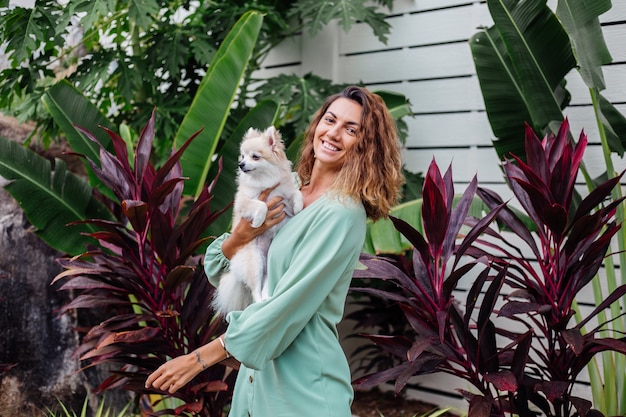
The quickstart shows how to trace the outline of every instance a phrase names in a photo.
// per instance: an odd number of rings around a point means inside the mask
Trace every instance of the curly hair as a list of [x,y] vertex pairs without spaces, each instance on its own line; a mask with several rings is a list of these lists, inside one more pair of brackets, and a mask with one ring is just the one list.
[[362,106],[360,137],[358,142],[350,150],[333,188],[341,194],[350,196],[362,202],[368,216],[373,220],[387,217],[391,208],[396,204],[404,178],[402,171],[401,150],[395,123],[381,97],[361,87],[351,86],[346,88],[340,93],[328,97],[322,106],[315,114],[305,133],[296,170],[303,184],[310,180],[314,162],[314,134],[316,127],[332,103],[339,98],[346,98],[354,101]]

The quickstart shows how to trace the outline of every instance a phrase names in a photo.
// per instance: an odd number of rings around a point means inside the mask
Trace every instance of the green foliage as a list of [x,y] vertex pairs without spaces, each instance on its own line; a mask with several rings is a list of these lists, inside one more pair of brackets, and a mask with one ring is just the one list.
[[[507,84],[514,86],[523,63],[510,58],[525,50],[531,50],[530,56],[537,56],[536,65],[542,70],[536,74],[526,72],[526,83],[541,84],[542,73],[559,73],[554,68],[562,65],[561,72],[566,73],[571,67],[570,60],[564,61],[560,58],[572,51],[579,74],[589,89],[598,127],[606,168],[600,179],[605,179],[615,174],[611,153],[617,153],[621,158],[626,148],[626,119],[600,92],[606,87],[601,67],[612,61],[604,40],[598,17],[612,7],[611,0],[600,0],[592,2],[581,0],[559,0],[556,9],[557,20],[551,17],[527,26],[519,25],[520,33],[510,33],[511,24],[505,16],[513,16],[522,3],[530,4],[531,2],[488,0],[488,4],[496,25],[475,35],[470,42],[490,122],[497,139],[494,144],[500,156],[511,150],[521,150],[520,140],[516,136],[514,123],[525,121],[532,123],[536,131],[554,131],[554,125],[531,116],[530,108],[541,110],[544,103],[531,96],[524,96],[521,89],[507,88]],[[606,415],[623,415],[626,411],[626,387],[621,376],[626,368],[626,360],[623,355],[604,353],[601,366],[595,360],[590,363],[589,372],[594,403]],[[592,281],[594,296],[598,304],[619,286],[617,276],[621,273],[621,284],[626,283],[626,271],[615,267],[614,257],[619,257],[619,264],[626,264],[626,233],[623,229],[618,232],[616,239],[618,250],[611,249],[619,255],[608,256],[605,261],[606,282],[602,286],[599,278]],[[624,332],[624,324],[620,318],[624,299],[610,307],[611,329],[617,332]],[[569,39],[567,45],[560,34],[558,43],[547,36],[538,45],[525,41],[537,33],[566,33]],[[550,12],[544,1],[533,1],[536,15],[549,16]],[[598,180],[590,179],[582,166],[590,191],[597,187]],[[617,207],[617,220],[622,223],[625,216],[623,204]],[[611,192],[614,199],[619,199],[623,195],[619,186]],[[567,97],[567,93],[559,87],[554,90],[556,97]],[[550,49],[550,53],[544,54],[539,51]],[[564,86],[564,78],[559,85]],[[506,127],[514,128],[511,132]],[[602,312],[602,319],[607,319]]]
[[53,167],[48,160],[15,142],[0,137],[0,175],[9,181],[3,186],[18,202],[40,238],[52,247],[69,254],[81,253],[90,239],[82,234],[98,230],[93,226],[83,224],[66,227],[71,223],[93,217],[98,218],[111,219],[107,209],[92,194],[92,189],[83,179],[68,171],[64,161],[56,159]]
[[493,145],[501,158],[511,153],[524,157],[523,140],[524,122],[529,122],[537,132],[545,131],[553,122],[559,124],[563,119],[561,109],[569,103],[569,95],[564,88],[564,77],[576,64],[567,34],[544,0],[521,1],[517,0],[491,0],[487,3],[496,26],[480,31],[469,40],[489,120],[497,139]]
[[[376,11],[377,7],[372,5],[367,5],[367,0],[337,0],[333,1],[303,0],[296,1],[296,3],[290,15],[302,19],[309,28],[311,35],[314,35],[332,20],[337,19],[338,16],[339,23],[346,32],[350,30],[351,26],[359,21],[365,22],[373,29],[374,33],[382,43],[387,41],[386,35],[390,32],[390,25],[385,20],[385,15]],[[392,0],[379,0],[375,3],[383,4],[390,8]]]
[[93,417],[129,417],[137,414],[130,414],[131,403],[128,404],[121,410],[117,414],[106,405],[106,398],[102,398],[94,414],[88,414],[89,397],[86,396],[79,415],[74,410],[70,410],[59,400],[59,406],[60,410],[56,411],[49,408],[44,416],[47,417],[86,417],[89,415],[93,415]]
[[[358,20],[369,24],[382,42],[390,30],[383,14],[364,1],[304,0],[247,0],[202,2],[198,5],[182,0],[149,1],[85,0],[70,0],[63,6],[53,0],[41,0],[31,9],[0,5],[0,44],[5,42],[9,67],[0,71],[0,111],[18,116],[21,121],[33,120],[38,123],[34,133],[48,143],[59,135],[59,126],[54,124],[39,100],[58,79],[66,79],[90,99],[116,126],[126,122],[135,132],[140,129],[144,120],[155,106],[158,110],[155,121],[160,137],[155,140],[157,159],[165,158],[171,147],[171,143],[197,92],[209,64],[232,27],[246,12],[255,11],[264,16],[262,27],[245,73],[235,108],[244,108],[250,95],[250,74],[257,69],[270,50],[284,39],[308,29],[314,34],[330,21],[338,20],[346,31]],[[392,0],[377,0],[374,4],[391,8]],[[308,118],[307,108],[300,108],[298,117]],[[314,91],[319,85],[313,82],[306,91]],[[317,17],[311,14],[321,10],[326,11]],[[329,13],[339,9],[341,14]],[[324,82],[318,88],[325,89]]]
[[185,174],[190,178],[185,184],[186,194],[197,197],[202,191],[206,182],[210,166],[212,161],[210,157],[215,151],[232,105],[238,92],[238,87],[241,83],[245,69],[251,57],[263,19],[259,13],[250,12],[243,15],[241,19],[235,24],[221,45],[200,85],[197,93],[177,132],[174,143],[177,149],[194,132],[204,127],[197,139],[190,146],[189,151],[182,155],[181,162]]

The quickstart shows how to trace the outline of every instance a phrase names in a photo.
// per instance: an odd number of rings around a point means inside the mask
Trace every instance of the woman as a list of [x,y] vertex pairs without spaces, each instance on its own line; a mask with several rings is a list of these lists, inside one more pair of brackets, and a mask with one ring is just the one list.
[[[329,97],[314,117],[306,132],[297,169],[304,201],[304,209],[283,226],[275,237],[268,253],[267,280],[269,298],[227,315],[229,325],[225,334],[191,353],[169,361],[148,377],[146,386],[174,393],[205,368],[232,356],[242,364],[235,386],[230,417],[283,417],[326,416],[349,417],[353,395],[348,364],[339,342],[336,326],[341,319],[348,289],[365,237],[367,216],[375,220],[387,216],[396,200],[402,181],[400,149],[394,123],[381,98],[360,87],[348,87],[342,93]],[[262,227],[254,230],[247,221],[241,221],[231,234],[227,233],[215,240],[206,251],[205,272],[215,286],[234,253],[257,234],[278,223],[284,216],[279,197],[268,201],[268,215]]]

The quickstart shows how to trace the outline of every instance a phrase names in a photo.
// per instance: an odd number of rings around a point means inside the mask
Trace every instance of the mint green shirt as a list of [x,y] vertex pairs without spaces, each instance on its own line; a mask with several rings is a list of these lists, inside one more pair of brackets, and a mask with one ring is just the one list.
[[[353,394],[348,363],[338,340],[337,323],[342,319],[347,291],[365,238],[366,216],[363,205],[347,198],[339,198],[326,193],[286,223],[274,238],[268,253],[268,300],[250,305],[243,311],[230,312],[226,318],[229,324],[225,339],[226,349],[242,363],[235,386],[230,417],[350,417]],[[217,286],[221,273],[230,265],[220,249],[228,233],[218,238],[207,248],[204,267],[211,283]]]

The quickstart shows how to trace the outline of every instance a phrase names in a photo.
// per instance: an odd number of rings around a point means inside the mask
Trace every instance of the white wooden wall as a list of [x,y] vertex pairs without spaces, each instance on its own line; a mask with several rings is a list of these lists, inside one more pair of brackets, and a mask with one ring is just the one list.
[[[468,42],[479,26],[493,25],[485,0],[396,0],[392,11],[384,10],[392,27],[387,44],[380,43],[366,24],[356,24],[348,34],[334,24],[313,38],[305,34],[287,40],[270,55],[257,75],[262,78],[280,73],[293,73],[301,75],[311,72],[340,83],[363,82],[372,90],[381,89],[401,92],[410,99],[415,117],[408,119],[409,134],[404,155],[405,165],[410,171],[424,172],[433,157],[443,172],[452,163],[456,191],[461,192],[474,175],[478,176],[479,184],[495,190],[507,199],[509,190],[504,186],[497,156],[491,145],[494,137],[488,122]],[[600,18],[613,63],[604,67],[607,89],[602,93],[626,115],[626,0],[613,0],[613,8]],[[600,174],[605,168],[589,93],[577,72],[573,71],[567,77],[567,87],[572,95],[571,105],[565,110],[576,137],[584,127],[590,142],[584,161],[592,175]],[[448,395],[458,388],[472,390],[464,381],[456,381],[445,375],[431,375],[415,379],[425,388],[413,394],[422,399],[446,406],[451,405],[466,409],[465,401]],[[588,377],[582,376],[583,383],[575,388],[578,394],[591,399],[589,388],[584,382]],[[582,301],[591,308],[594,298],[589,290]],[[626,169],[626,161],[615,158],[616,170]],[[556,0],[548,0],[551,7],[556,9]]]

